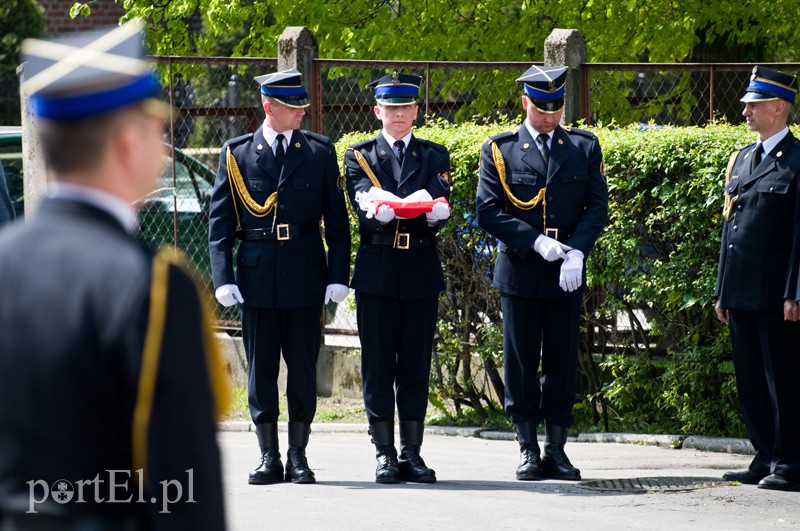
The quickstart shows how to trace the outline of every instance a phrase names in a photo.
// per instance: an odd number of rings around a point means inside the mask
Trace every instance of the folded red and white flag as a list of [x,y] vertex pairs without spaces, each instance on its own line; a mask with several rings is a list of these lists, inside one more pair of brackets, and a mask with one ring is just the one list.
[[367,192],[357,192],[355,198],[360,208],[366,212],[366,218],[372,218],[380,206],[387,205],[393,209],[397,218],[406,219],[411,219],[430,212],[436,203],[443,203],[449,207],[447,200],[443,197],[433,199],[426,190],[419,190],[404,198],[399,197],[392,193],[378,188],[373,187]]

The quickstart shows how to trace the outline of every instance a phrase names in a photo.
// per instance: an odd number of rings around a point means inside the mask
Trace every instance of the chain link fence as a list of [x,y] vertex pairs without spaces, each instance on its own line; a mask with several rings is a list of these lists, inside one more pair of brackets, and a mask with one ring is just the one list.
[[173,146],[166,170],[156,191],[144,200],[141,211],[143,237],[153,245],[175,245],[187,254],[191,267],[206,289],[208,301],[218,307],[219,326],[238,330],[240,318],[238,309],[219,307],[213,297],[208,244],[208,210],[221,147],[226,140],[256,130],[263,121],[259,93],[254,87],[253,77],[275,69],[278,59],[201,58],[189,57],[154,57],[165,86],[165,100],[171,103],[173,112],[165,139]]
[[[153,57],[165,83],[165,98],[174,106],[167,139],[175,147],[159,189],[145,200],[142,212],[144,236],[154,244],[178,245],[188,256],[192,267],[207,289],[210,302],[214,305],[207,242],[209,197],[218,164],[220,148],[227,139],[255,131],[263,122],[260,97],[252,78],[278,68],[276,58]],[[508,119],[516,123],[523,112],[516,78],[532,64],[525,62],[441,62],[315,59],[306,85],[316,97],[309,110],[312,127],[335,140],[352,131],[377,131],[381,125],[373,113],[374,99],[366,84],[394,71],[422,76],[418,125],[441,119],[456,123],[471,121],[482,123]],[[753,64],[703,64],[589,63],[581,66],[581,115],[588,124],[697,125],[720,119],[735,124],[742,122],[740,98],[749,79]],[[353,344],[356,325],[351,299],[328,311],[326,331],[342,339],[342,344]],[[240,316],[237,309],[217,307],[220,327],[238,329]],[[800,62],[766,65],[790,73],[800,72]],[[798,121],[793,110],[791,121]]]
[[[748,83],[754,64],[718,64],[588,63],[581,66],[581,114],[588,124],[614,124],[622,125],[637,124],[676,125],[681,126],[704,125],[712,121],[723,121],[733,124],[743,123],[741,98]],[[800,62],[762,65],[792,74],[800,74]],[[793,109],[789,123],[797,123],[797,114]]]
[[[157,190],[142,203],[142,235],[154,245],[177,245],[190,259],[190,266],[207,289],[209,300],[214,305],[208,249],[208,210],[210,193],[218,164],[220,148],[227,139],[254,131],[264,122],[259,93],[252,80],[256,76],[276,69],[278,59],[153,57],[165,84],[165,98],[174,108],[166,138],[174,148],[164,176]],[[366,84],[394,70],[422,76],[418,125],[440,119],[458,123],[471,120],[486,122],[518,117],[522,112],[518,87],[515,80],[531,63],[477,63],[317,60],[314,64],[314,76],[305,82],[316,87],[317,100],[309,110],[314,127],[334,140],[351,131],[375,131],[381,126],[373,114],[374,101],[373,92],[365,88]],[[326,331],[339,345],[358,346],[353,303],[349,299],[336,307],[327,308]],[[235,308],[217,306],[220,327],[234,330],[239,327],[239,311]]]
[[422,76],[419,98],[420,110],[417,126],[429,121],[442,119],[455,123],[474,121],[481,123],[493,122],[507,118],[515,118],[522,113],[519,86],[514,80],[532,64],[525,62],[506,62],[502,63],[472,62],[367,61],[320,59],[315,61],[316,71],[317,94],[321,94],[321,104],[312,108],[315,123],[321,124],[321,132],[331,137],[334,141],[344,134],[356,131],[377,131],[381,125],[373,113],[374,101],[373,90],[365,88],[367,84],[393,71]]

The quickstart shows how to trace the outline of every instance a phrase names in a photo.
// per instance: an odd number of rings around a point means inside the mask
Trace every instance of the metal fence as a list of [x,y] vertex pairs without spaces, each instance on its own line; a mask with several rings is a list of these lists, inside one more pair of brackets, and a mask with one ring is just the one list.
[[[263,121],[259,95],[252,77],[276,69],[277,59],[154,57],[165,82],[166,96],[174,110],[167,137],[174,147],[173,161],[156,193],[149,197],[143,210],[143,235],[154,244],[178,245],[189,256],[191,265],[208,289],[209,299],[213,301],[207,241],[208,219],[208,196],[216,169],[221,145],[228,139],[256,130]],[[519,115],[522,111],[516,78],[530,63],[479,63],[380,61],[354,61],[319,59],[314,61],[312,79],[305,82],[316,87],[317,99],[310,108],[312,128],[336,140],[348,132],[378,130],[379,124],[373,113],[374,100],[372,91],[365,88],[367,83],[394,70],[420,75],[425,79],[421,88],[419,125],[437,119],[459,122],[473,120],[486,122]],[[335,309],[329,308],[325,331],[340,337],[341,344],[351,344],[357,327],[349,299]],[[233,329],[238,326],[238,310],[218,307],[220,326]]]
[[[144,233],[153,243],[176,245],[186,252],[201,280],[206,284],[213,303],[207,241],[208,197],[218,163],[220,147],[228,139],[257,130],[264,118],[253,77],[276,69],[276,58],[154,57],[166,83],[166,97],[175,109],[167,136],[177,151],[158,192],[149,198],[144,211]],[[317,97],[309,110],[312,128],[336,140],[350,131],[376,131],[380,126],[373,113],[373,92],[365,88],[366,84],[394,70],[422,76],[419,125],[439,119],[457,123],[466,121],[489,122],[507,118],[517,121],[522,113],[517,76],[532,64],[527,62],[443,62],[315,59],[307,85]],[[580,116],[588,123],[702,125],[718,119],[736,124],[742,122],[740,99],[752,69],[752,64],[589,63],[580,66]],[[341,335],[353,334],[356,328],[351,304],[346,301],[334,312],[330,308],[327,331]],[[221,326],[238,327],[238,310],[218,307]],[[765,65],[792,73],[800,72],[800,62]]]
[[[725,121],[732,124],[743,123],[741,98],[748,83],[754,65],[742,63],[705,64],[663,63],[587,63],[580,66],[581,115],[588,124],[642,124],[703,125],[713,121]],[[800,63],[762,64],[792,74],[800,74]],[[797,113],[793,111],[790,119],[792,123],[797,121]]]
[[368,83],[394,70],[421,76],[423,80],[420,90],[420,115],[417,126],[432,120],[441,119],[456,123],[466,121],[490,122],[507,117],[515,117],[522,112],[519,89],[515,79],[532,63],[522,62],[445,62],[316,59],[313,75],[320,101],[311,110],[314,124],[319,126],[319,131],[335,140],[348,132],[377,130],[380,125],[373,113],[374,101],[373,91],[365,88]]

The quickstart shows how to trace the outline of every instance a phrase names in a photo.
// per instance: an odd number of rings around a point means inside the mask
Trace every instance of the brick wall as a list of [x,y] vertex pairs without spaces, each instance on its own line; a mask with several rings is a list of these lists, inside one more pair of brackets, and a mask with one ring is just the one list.
[[121,0],[117,3],[112,0],[95,0],[90,3],[91,13],[90,17],[78,17],[72,20],[69,15],[69,10],[76,0],[37,0],[38,4],[45,10],[48,36],[53,37],[61,34],[90,29],[97,29],[118,25],[120,16],[124,14]]

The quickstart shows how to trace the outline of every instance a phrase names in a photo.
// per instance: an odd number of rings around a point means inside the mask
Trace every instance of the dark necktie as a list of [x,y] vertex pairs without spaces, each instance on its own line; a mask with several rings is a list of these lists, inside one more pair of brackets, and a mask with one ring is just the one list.
[[402,140],[398,140],[394,142],[394,146],[396,147],[397,153],[397,157],[400,164],[401,165],[402,165],[404,157],[404,153],[405,145],[403,141]]
[[279,167],[283,167],[282,166],[285,156],[285,151],[283,142],[285,138],[283,134],[279,134],[276,136],[277,144],[275,155],[276,161]]
[[548,135],[543,133],[538,135],[538,139],[541,143],[541,147],[540,152],[545,163],[545,167],[549,167],[550,151],[547,145],[548,139]]
[[759,164],[761,162],[762,156],[764,150],[763,148],[763,144],[759,142],[754,150],[753,155],[751,161],[751,174]]

